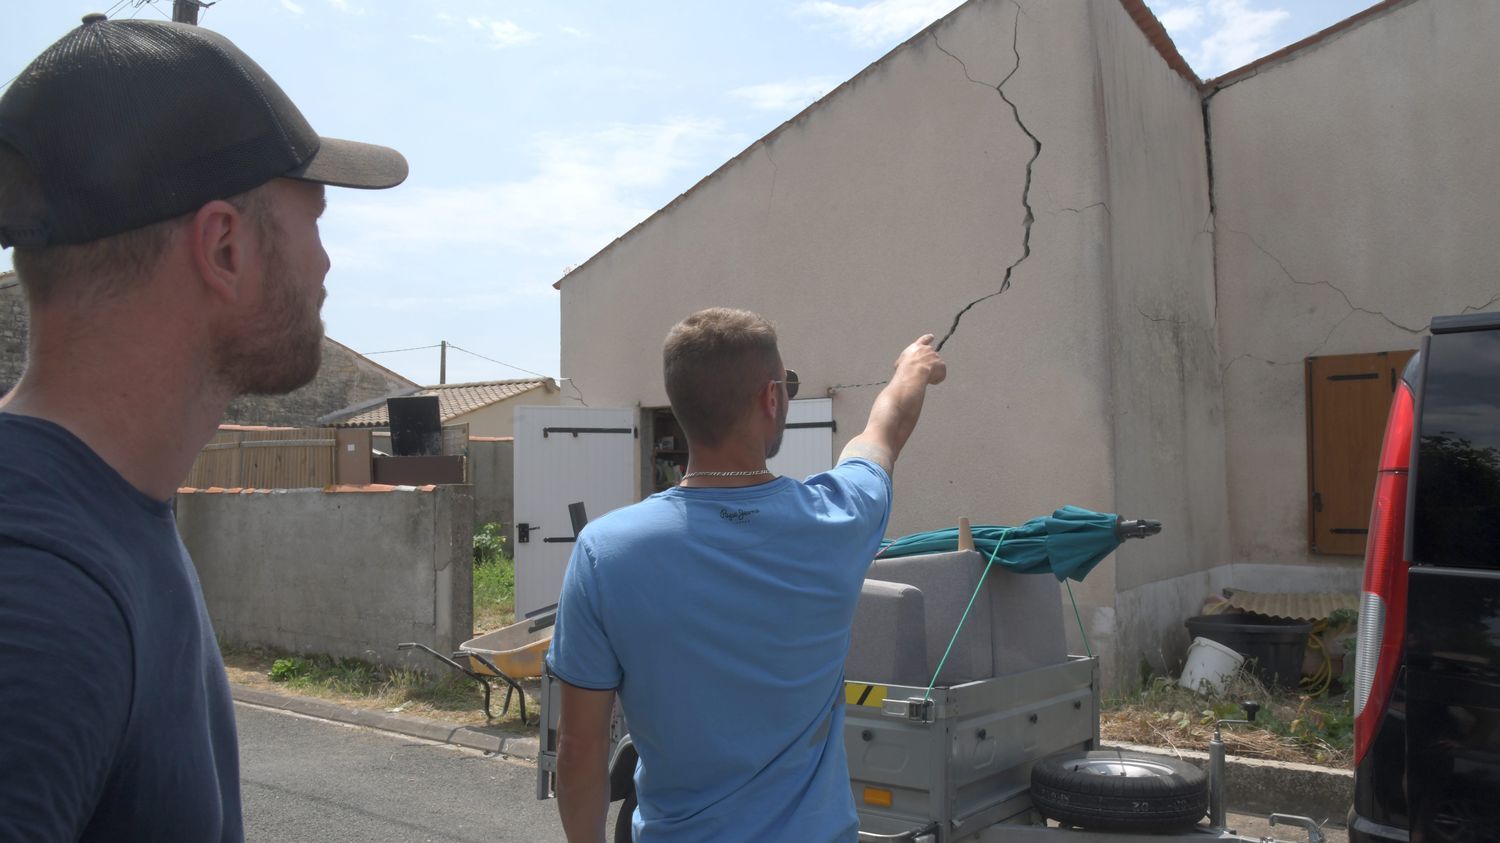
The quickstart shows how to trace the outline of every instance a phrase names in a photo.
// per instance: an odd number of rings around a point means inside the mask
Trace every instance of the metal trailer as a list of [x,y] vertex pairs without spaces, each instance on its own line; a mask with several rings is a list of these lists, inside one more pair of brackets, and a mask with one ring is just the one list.
[[1097,749],[1099,737],[1098,659],[1076,655],[1064,662],[1006,676],[933,689],[846,681],[845,744],[862,841],[919,841],[937,843],[974,839],[981,829],[1031,814],[1029,793],[1031,768],[1039,759],[1061,751]]

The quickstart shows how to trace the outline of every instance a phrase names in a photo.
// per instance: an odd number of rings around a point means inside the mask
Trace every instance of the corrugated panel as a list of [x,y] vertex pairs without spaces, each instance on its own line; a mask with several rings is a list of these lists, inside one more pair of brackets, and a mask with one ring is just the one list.
[[1229,607],[1243,611],[1276,617],[1314,621],[1326,618],[1339,608],[1358,612],[1360,597],[1355,593],[1327,592],[1309,593],[1267,593],[1236,589],[1224,589]]

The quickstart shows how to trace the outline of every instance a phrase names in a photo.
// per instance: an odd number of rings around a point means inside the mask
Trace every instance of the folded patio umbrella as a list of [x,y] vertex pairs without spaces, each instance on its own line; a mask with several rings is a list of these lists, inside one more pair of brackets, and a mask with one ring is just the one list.
[[[1079,582],[1125,539],[1150,536],[1160,532],[1161,523],[1142,519],[1126,520],[1113,513],[1103,513],[1072,506],[1064,506],[1049,516],[1037,517],[1017,526],[983,525],[970,528],[976,549],[983,557],[1018,573],[1051,573],[1060,581],[1070,578]],[[911,534],[885,543],[876,558],[889,558],[957,550],[958,528]]]

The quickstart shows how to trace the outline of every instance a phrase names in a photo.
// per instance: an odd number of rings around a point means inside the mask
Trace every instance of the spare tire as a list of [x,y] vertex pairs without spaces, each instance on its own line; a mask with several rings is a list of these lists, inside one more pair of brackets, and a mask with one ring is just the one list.
[[1045,817],[1067,825],[1088,829],[1140,832],[1176,831],[1196,824],[1207,812],[1208,795],[1206,774],[1188,762],[1114,750],[1063,753],[1042,759],[1032,768],[1031,795],[1034,806]]

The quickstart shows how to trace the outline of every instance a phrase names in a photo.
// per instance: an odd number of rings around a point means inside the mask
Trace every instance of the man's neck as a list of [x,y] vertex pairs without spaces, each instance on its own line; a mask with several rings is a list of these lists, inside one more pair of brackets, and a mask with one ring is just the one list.
[[179,359],[163,359],[174,351],[116,341],[80,343],[65,349],[50,349],[33,344],[29,365],[18,386],[0,402],[0,411],[52,421],[79,438],[134,487],[155,500],[169,500],[188,474],[200,450],[213,436],[231,396],[207,376],[207,367],[200,363],[183,368]]
[[689,488],[732,487],[764,483],[772,475],[766,468],[765,447],[763,443],[747,440],[727,442],[712,448],[690,444],[690,452],[682,485]]

